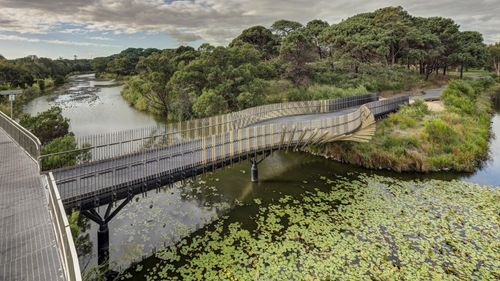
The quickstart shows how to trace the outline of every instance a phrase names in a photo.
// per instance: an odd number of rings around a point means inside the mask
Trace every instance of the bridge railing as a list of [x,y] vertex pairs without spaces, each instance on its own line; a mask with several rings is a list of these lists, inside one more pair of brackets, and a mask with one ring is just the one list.
[[53,223],[57,241],[59,254],[63,268],[63,273],[66,281],[82,281],[78,257],[75,246],[70,227],[64,207],[57,187],[54,179],[52,173],[49,173],[46,177],[48,185],[49,196],[48,197],[50,211],[53,219]]
[[78,149],[71,151],[42,155],[42,159],[60,159],[65,162],[64,155],[68,155],[81,153],[83,156],[79,162],[94,162],[142,151],[148,147],[176,145],[186,139],[196,139],[246,127],[263,121],[284,116],[306,114],[331,112],[363,104],[377,100],[377,96],[373,94],[329,100],[289,102],[259,106],[232,113],[207,118],[171,123],[160,126],[85,136],[77,137]]
[[261,121],[290,115],[318,113],[335,111],[377,100],[377,94],[369,94],[365,95],[355,96],[336,99],[311,101],[287,102],[258,106],[231,113],[225,114],[199,119],[168,123],[163,125],[121,131],[105,134],[100,134],[85,136],[76,139],[79,144],[87,144],[91,146],[95,146],[106,145],[112,143],[122,143],[143,141],[155,137],[163,136],[167,139],[172,141],[178,138],[197,138],[203,136],[221,133],[226,131],[245,127]]
[[168,147],[154,146],[145,150],[121,157],[112,158],[101,162],[84,164],[76,168],[56,172],[58,182],[65,199],[65,205],[70,206],[91,198],[100,192],[116,193],[123,188],[149,181],[154,181],[160,177],[168,176],[173,177],[177,174],[184,174],[189,175],[191,171],[197,170],[223,162],[248,157],[256,153],[279,150],[300,150],[308,146],[338,140],[343,136],[347,137],[361,128],[363,121],[372,111],[383,114],[394,111],[401,105],[409,101],[405,97],[371,102],[349,113],[334,117],[283,124],[272,123],[237,129],[220,134],[202,137],[194,140],[186,139]]
[[0,126],[16,143],[22,147],[27,154],[37,163],[40,155],[41,143],[39,139],[26,129],[20,125],[15,121],[2,112],[0,110]]

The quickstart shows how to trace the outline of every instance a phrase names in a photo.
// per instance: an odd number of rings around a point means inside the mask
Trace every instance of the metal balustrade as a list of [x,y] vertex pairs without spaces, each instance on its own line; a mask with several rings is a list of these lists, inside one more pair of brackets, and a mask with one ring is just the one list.
[[[52,223],[57,241],[57,248],[62,264],[62,271],[64,275],[64,279],[70,281],[78,281],[82,280],[76,251],[66,214],[54,180],[51,173],[46,181],[48,192],[48,208],[52,217]],[[0,111],[0,126],[12,139],[16,143],[25,151],[36,164],[40,168],[38,160],[40,155],[41,143],[37,137],[6,115]]]
[[42,159],[67,153],[82,152],[90,152],[91,158],[86,161],[93,162],[129,154],[137,151],[141,151],[149,146],[157,145],[161,142],[163,146],[174,145],[186,139],[197,139],[201,137],[217,134],[250,126],[263,121],[286,116],[332,112],[360,105],[377,100],[377,96],[373,94],[357,96],[330,100],[289,102],[259,106],[232,113],[205,118],[165,124],[164,126],[158,126],[107,133],[77,137],[78,149],[73,151],[43,155]]
[[44,177],[47,185],[48,193],[48,202],[49,208],[54,224],[53,224],[58,246],[59,254],[61,258],[65,280],[72,281],[81,281],[82,279],[80,271],[79,261],[67,216],[54,179],[52,173],[50,173]]
[[41,144],[40,140],[30,132],[15,121],[2,112],[0,110],[0,127],[31,157],[34,161],[38,163],[39,155],[40,157]]
[[374,117],[394,111],[402,104],[408,103],[408,97],[400,97],[367,103],[350,112],[346,112],[338,116],[314,120],[296,121],[281,124],[273,123],[261,125],[257,124],[216,134],[207,135],[192,139],[186,138],[180,138],[172,143],[166,143],[151,141],[150,146],[129,154],[88,163],[83,163],[73,167],[55,170],[54,174],[64,202],[66,206],[75,206],[81,202],[92,200],[97,196],[104,194],[115,196],[120,190],[153,181],[160,182],[162,177],[172,181],[210,169],[224,164],[249,158],[258,154],[269,153],[278,150],[301,150],[311,145],[344,140],[364,142],[369,140],[374,133]]

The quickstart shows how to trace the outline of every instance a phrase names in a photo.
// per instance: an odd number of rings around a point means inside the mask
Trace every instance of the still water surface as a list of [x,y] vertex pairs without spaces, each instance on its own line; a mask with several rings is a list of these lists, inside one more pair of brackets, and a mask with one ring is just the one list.
[[[228,216],[230,221],[236,221],[252,226],[252,216],[259,207],[255,203],[255,198],[262,202],[263,207],[285,195],[299,196],[305,192],[330,188],[319,178],[323,176],[330,178],[337,176],[353,177],[358,173],[375,174],[403,179],[418,179],[433,178],[446,180],[459,179],[471,182],[496,186],[500,186],[500,103],[498,98],[495,103],[496,113],[492,121],[493,132],[499,137],[493,137],[490,145],[491,157],[477,172],[470,174],[444,173],[418,174],[409,173],[401,174],[384,171],[371,171],[335,162],[303,153],[276,153],[263,161],[259,166],[260,177],[261,181],[257,184],[251,184],[249,175],[250,165],[246,162],[236,164],[190,180],[153,190],[141,195],[137,195],[109,223],[110,235],[109,256],[111,270],[122,271],[128,268],[127,276],[135,280],[142,280],[145,271],[155,266],[158,261],[152,253],[161,247],[168,246],[205,228],[221,216]],[[25,112],[32,114],[45,110],[54,105],[62,106],[64,116],[71,119],[71,130],[77,135],[84,135],[156,125],[158,121],[146,114],[137,111],[129,106],[119,94],[123,86],[115,85],[113,81],[96,81],[92,75],[74,77],[69,84],[69,88],[61,93],[35,99],[25,107]],[[79,239],[79,253],[82,270],[88,270],[97,264],[97,225],[83,218],[83,231]],[[107,210],[104,205],[98,210],[101,215]],[[136,261],[143,270],[138,271]]]
[[151,115],[138,111],[128,105],[126,101],[122,98],[120,93],[123,86],[114,81],[104,81],[96,80],[94,74],[72,76],[64,89],[53,94],[36,98],[25,106],[24,111],[29,114],[33,115],[46,110],[53,106],[58,106],[62,108],[64,116],[70,119],[70,130],[77,136],[83,136],[94,134],[153,126],[159,123]]

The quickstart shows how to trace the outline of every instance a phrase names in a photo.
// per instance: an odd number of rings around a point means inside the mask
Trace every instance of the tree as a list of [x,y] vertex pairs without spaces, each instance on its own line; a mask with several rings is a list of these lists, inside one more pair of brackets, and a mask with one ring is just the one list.
[[7,88],[13,88],[20,87],[25,88],[30,86],[34,83],[34,79],[27,69],[21,66],[18,66],[6,60],[2,60],[0,63],[0,84],[4,84],[7,85]]
[[224,113],[228,110],[228,105],[226,101],[222,96],[217,94],[212,90],[208,90],[203,92],[201,96],[197,99],[193,106],[193,110],[197,117],[205,117]]
[[[429,32],[438,38],[440,43],[440,53],[435,62],[434,63],[433,67],[437,73],[439,67],[443,67],[443,74],[446,74],[447,68],[453,61],[453,56],[457,51],[459,47],[459,42],[458,42],[460,34],[459,27],[452,19],[439,17],[433,17],[424,19],[422,24],[424,28],[426,33],[430,33]],[[433,71],[434,69],[430,70]]]
[[148,105],[153,107],[159,114],[163,116],[168,117],[169,112],[170,108],[169,91],[167,87],[167,84],[170,78],[170,76],[165,73],[157,72],[150,72],[143,75],[144,78],[147,82],[145,90],[142,94],[144,98],[148,101]]
[[106,72],[107,67],[109,60],[107,57],[97,57],[92,60],[92,66],[95,72],[96,71],[98,73],[102,73]]
[[275,22],[271,25],[271,31],[275,34],[282,38],[285,37],[292,32],[297,30],[303,27],[304,26],[300,23],[293,21],[286,20],[282,19]]
[[198,48],[198,52],[203,53],[209,53],[213,51],[215,47],[213,46],[208,43],[205,43],[201,44]]
[[497,76],[500,76],[500,42],[498,42],[496,43],[488,46],[489,57],[493,68]]
[[26,115],[21,117],[20,124],[31,132],[40,139],[42,144],[46,144],[55,139],[69,134],[69,119],[62,116],[62,109],[58,107],[53,107],[48,110],[40,113],[33,117]]
[[244,30],[241,34],[232,41],[229,45],[229,47],[236,47],[246,43],[251,45],[261,52],[262,52],[264,58],[269,59],[273,57],[277,54],[277,48],[278,44],[276,36],[272,34],[270,30],[262,26],[255,26]]
[[373,19],[373,15],[369,13],[365,13],[354,16],[328,28],[322,35],[322,40],[328,44],[333,53],[333,58],[344,64],[351,65],[355,73],[358,73],[360,65],[368,63],[380,62],[384,60],[386,53],[386,49],[380,28],[374,26]]
[[481,33],[477,32],[470,31],[466,31],[460,33],[458,38],[459,46],[456,52],[452,55],[452,59],[455,63],[459,65],[460,69],[460,79],[464,78],[463,77],[463,71],[465,67],[477,66],[481,66],[485,63],[487,54],[487,50],[482,37]]
[[316,57],[315,46],[312,38],[304,29],[299,31],[294,31],[284,38],[280,50],[280,56],[286,65],[285,76],[296,84],[305,84],[309,82],[311,70],[307,65],[307,63],[314,61]]
[[312,40],[315,45],[320,59],[323,58],[323,54],[324,54],[327,48],[323,43],[320,38],[321,33],[327,28],[329,27],[329,24],[325,21],[319,20],[318,18],[307,23],[306,28],[307,32],[309,32],[313,40]]
[[373,22],[375,27],[379,28],[381,32],[381,40],[385,43],[387,50],[386,57],[389,65],[394,65],[398,56],[401,54],[404,49],[408,47],[410,42],[412,33],[409,31],[412,27],[411,17],[402,7],[398,6],[399,7],[389,7],[380,9],[374,12]]
[[[42,170],[50,170],[68,166],[72,166],[76,164],[80,161],[88,161],[90,158],[90,152],[86,149],[77,151],[78,145],[73,134],[69,134],[64,136],[56,138],[52,140],[48,143],[42,147],[42,155],[50,155],[50,156],[43,157],[41,161]],[[57,152],[65,152],[65,153],[56,154]],[[51,155],[49,154],[55,154],[57,155]]]

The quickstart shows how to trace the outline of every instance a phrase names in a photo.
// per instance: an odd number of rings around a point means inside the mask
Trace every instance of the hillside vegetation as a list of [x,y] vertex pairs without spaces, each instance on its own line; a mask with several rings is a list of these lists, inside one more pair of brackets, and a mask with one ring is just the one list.
[[286,20],[278,20],[268,28],[261,26],[248,27],[226,47],[203,44],[198,48],[182,46],[176,49],[128,49],[116,55],[93,59],[93,65],[99,76],[118,77],[126,80],[123,96],[136,108],[162,115],[171,119],[186,119],[224,113],[262,104],[293,100],[303,100],[333,98],[361,94],[371,91],[400,91],[428,87],[447,79],[450,70],[454,70],[460,78],[468,68],[489,66],[490,56],[481,34],[477,32],[459,30],[459,26],[451,19],[438,17],[425,18],[412,16],[401,7],[387,7],[373,12],[358,14],[334,25],[321,20],[313,20],[304,25],[300,23]]

